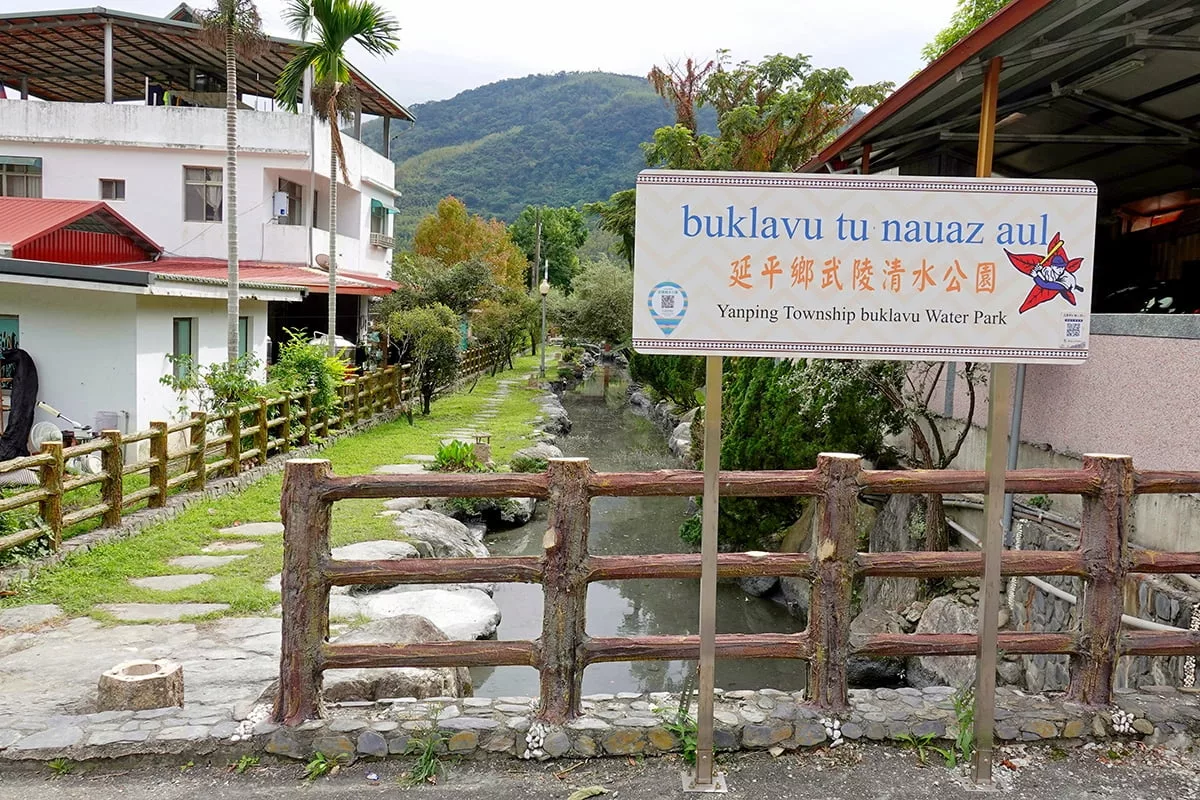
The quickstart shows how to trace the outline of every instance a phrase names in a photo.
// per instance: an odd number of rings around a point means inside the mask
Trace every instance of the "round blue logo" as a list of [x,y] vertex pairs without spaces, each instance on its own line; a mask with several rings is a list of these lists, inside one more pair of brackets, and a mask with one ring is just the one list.
[[671,335],[678,326],[686,313],[688,304],[687,294],[679,284],[672,282],[663,282],[656,285],[649,293],[647,301],[650,314],[655,322],[665,335]]

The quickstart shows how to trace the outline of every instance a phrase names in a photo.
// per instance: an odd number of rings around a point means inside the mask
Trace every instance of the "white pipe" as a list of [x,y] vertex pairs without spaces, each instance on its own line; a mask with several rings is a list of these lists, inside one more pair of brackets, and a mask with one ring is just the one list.
[[[1122,614],[1121,619],[1122,623],[1128,627],[1146,630],[1164,632],[1188,632],[1187,629],[1178,628],[1128,615]],[[1033,576],[1020,576],[1026,581],[1049,594],[1065,601],[1073,605],[1077,605],[1077,597]],[[952,520],[947,519],[947,524],[976,547],[980,547],[981,541],[973,534],[962,526]]]

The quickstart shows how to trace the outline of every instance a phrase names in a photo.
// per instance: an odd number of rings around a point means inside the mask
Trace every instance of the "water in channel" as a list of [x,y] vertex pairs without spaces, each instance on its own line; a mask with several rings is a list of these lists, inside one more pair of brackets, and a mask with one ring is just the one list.
[[[639,471],[678,467],[678,461],[671,455],[661,432],[625,404],[626,377],[614,369],[598,368],[593,377],[561,398],[573,423],[571,434],[558,442],[566,455],[589,458],[594,471]],[[619,636],[697,634],[699,589],[698,580],[633,580],[589,584],[586,631],[590,636]],[[603,497],[592,500],[589,551],[598,555],[670,553],[687,551],[677,532],[687,515],[688,498]],[[584,670],[583,693],[678,691],[695,662],[648,662],[595,663]],[[796,632],[801,623],[777,603],[745,595],[733,582],[718,586],[718,633]],[[718,660],[716,685],[726,689],[774,688],[788,691],[804,688],[805,663],[794,659]],[[504,640],[533,640],[541,634],[543,606],[540,585],[499,583],[493,595],[503,614],[496,638]],[[538,675],[529,667],[473,668],[475,694],[488,697],[538,694]],[[539,504],[538,515],[524,527],[490,534],[485,541],[493,555],[540,555],[546,524],[544,506]]]

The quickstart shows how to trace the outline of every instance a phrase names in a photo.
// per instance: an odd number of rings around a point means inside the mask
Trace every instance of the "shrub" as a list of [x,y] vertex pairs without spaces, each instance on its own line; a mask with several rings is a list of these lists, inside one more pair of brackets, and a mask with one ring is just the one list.
[[304,391],[311,387],[316,390],[313,399],[313,410],[324,417],[336,414],[341,402],[338,389],[346,378],[348,364],[335,357],[329,356],[326,347],[309,343],[307,336],[301,331],[284,329],[289,339],[281,345],[278,362],[270,368],[270,377],[281,391]]
[[440,445],[431,466],[432,471],[447,472],[481,472],[483,467],[476,456],[472,445],[466,442],[456,440]]
[[517,456],[511,460],[510,465],[513,472],[524,473],[539,473],[548,470],[548,462],[546,459],[524,456]]
[[254,376],[261,370],[261,364],[253,352],[246,352],[233,363],[220,362],[199,368],[190,356],[167,355],[167,359],[178,369],[160,378],[160,383],[169,387],[176,393],[180,403],[178,410],[181,416],[193,410],[208,412],[231,405],[244,405],[267,393],[266,386]]
[[704,358],[697,356],[647,355],[632,352],[629,359],[630,375],[634,381],[649,386],[662,397],[670,400],[684,410],[698,406],[698,391],[704,383]]

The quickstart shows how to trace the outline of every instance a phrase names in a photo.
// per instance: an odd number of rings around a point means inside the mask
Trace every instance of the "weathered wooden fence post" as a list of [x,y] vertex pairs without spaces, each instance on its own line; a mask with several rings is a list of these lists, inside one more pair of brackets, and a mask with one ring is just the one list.
[[42,451],[52,457],[52,462],[41,466],[39,478],[42,488],[51,494],[39,503],[39,515],[52,534],[52,550],[57,551],[61,545],[63,480],[64,468],[63,448],[60,442],[47,442],[42,445]]
[[239,475],[241,471],[241,416],[239,407],[235,405],[228,407],[228,414],[226,427],[231,439],[227,444],[227,457],[231,462],[231,469],[234,476]]
[[102,518],[102,524],[106,527],[115,527],[120,525],[122,516],[124,455],[122,433],[117,430],[104,430],[101,435],[108,440],[107,446],[102,452],[102,467],[105,473],[105,478],[101,485],[103,498],[108,507]]
[[300,445],[307,446],[311,444],[312,438],[313,423],[312,416],[313,410],[312,399],[315,389],[308,389],[303,394],[303,403],[304,423],[301,436]]
[[358,425],[362,418],[362,409],[361,400],[363,381],[362,377],[356,377],[351,385],[353,396],[353,413],[352,424]]
[[207,446],[206,442],[208,418],[204,412],[192,412],[191,417],[193,422],[189,437],[191,446],[195,448],[197,452],[192,453],[189,458],[188,471],[196,473],[190,487],[192,491],[201,491],[205,488],[207,476]]
[[320,497],[320,486],[332,473],[329,461],[303,459],[286,462],[280,509],[284,525],[284,561],[281,582],[282,612],[282,630],[279,685],[273,713],[274,722],[293,726],[321,716],[322,648],[328,627],[329,586],[323,575],[323,567],[330,555],[329,540],[332,504]]
[[818,456],[817,469],[824,491],[818,498],[815,565],[808,629],[813,648],[809,695],[815,705],[831,711],[844,710],[848,704],[846,665],[849,653],[852,589],[857,543],[855,522],[861,457],[856,455],[823,453]]
[[268,400],[264,397],[259,397],[255,415],[257,431],[255,437],[255,447],[259,450],[258,459],[259,465],[264,464],[268,461],[270,442],[270,431],[268,425]]
[[1081,628],[1078,654],[1071,657],[1069,696],[1072,700],[1091,706],[1104,706],[1111,702],[1114,672],[1119,648],[1124,585],[1127,568],[1127,547],[1134,474],[1131,456],[1084,454],[1083,467],[1097,474],[1100,486],[1098,494],[1084,496],[1080,536],[1080,548],[1089,583],[1084,591],[1080,610]]
[[541,647],[539,720],[551,724],[562,724],[577,714],[580,707],[581,685],[584,666],[581,650],[585,637],[585,616],[587,592],[586,567],[590,513],[590,499],[587,488],[590,466],[586,458],[550,459],[548,467],[549,495],[548,529],[544,538],[544,608]]
[[151,487],[155,488],[156,493],[148,498],[147,507],[152,508],[160,508],[166,506],[169,458],[168,453],[168,422],[150,422],[151,429],[153,433],[149,441],[150,457],[149,480]]
[[286,391],[281,398],[281,408],[282,422],[280,426],[280,451],[285,454],[290,452],[292,443],[291,419],[292,405],[292,395]]

